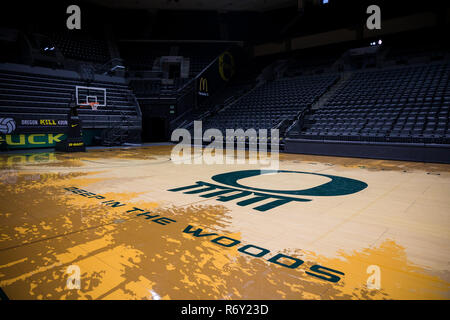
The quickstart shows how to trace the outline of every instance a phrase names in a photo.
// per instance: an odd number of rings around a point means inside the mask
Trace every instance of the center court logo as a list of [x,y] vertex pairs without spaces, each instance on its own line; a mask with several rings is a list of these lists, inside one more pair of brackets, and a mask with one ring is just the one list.
[[[366,188],[367,184],[358,180],[332,175],[297,171],[279,170],[279,133],[277,129],[271,129],[271,136],[267,137],[267,129],[259,129],[257,134],[256,129],[236,129],[226,129],[226,135],[225,140],[221,130],[213,128],[208,129],[203,133],[201,121],[194,121],[194,135],[193,140],[190,132],[182,127],[173,131],[171,140],[178,143],[171,151],[171,161],[175,164],[235,164],[235,159],[237,164],[257,164],[265,166],[257,170],[248,170],[234,171],[216,175],[210,178],[219,184],[196,180],[195,184],[167,190],[173,192],[182,192],[186,194],[196,194],[204,198],[211,198],[221,202],[235,201],[238,206],[251,206],[255,210],[263,212],[270,210],[290,202],[307,202],[312,201],[309,197],[338,196],[353,194]],[[272,175],[281,173],[294,173],[299,175],[299,179],[308,175],[325,178],[330,181],[311,188],[297,190],[280,190],[257,188],[245,185],[238,181],[261,175]],[[203,148],[203,142],[211,142],[207,147]],[[268,153],[268,140],[270,140],[270,157]],[[248,143],[248,157],[245,149]],[[194,146],[192,155],[192,141],[194,141]]]
[[[367,187],[367,183],[354,179],[331,175],[307,172],[283,170],[241,170],[215,175],[211,179],[221,184],[213,184],[198,180],[195,184],[178,188],[170,189],[167,191],[176,192],[183,191],[184,194],[197,194],[201,197],[206,198],[215,198],[216,201],[225,202],[237,200],[237,206],[249,206],[255,204],[258,205],[252,209],[259,211],[264,212],[285,204],[291,202],[308,202],[313,199],[304,198],[298,196],[316,196],[320,197],[339,196],[353,194],[363,190]],[[294,173],[299,174],[299,178],[303,175],[311,175],[323,177],[330,179],[330,181],[311,188],[298,190],[279,190],[256,188],[245,185],[237,181],[247,178],[268,174],[278,174],[280,173]],[[270,202],[262,204],[257,203],[265,200],[271,200]]]

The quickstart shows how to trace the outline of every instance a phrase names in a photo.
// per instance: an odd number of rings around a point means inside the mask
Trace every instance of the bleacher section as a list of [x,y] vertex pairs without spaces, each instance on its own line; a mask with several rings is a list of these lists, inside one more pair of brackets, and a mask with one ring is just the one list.
[[188,107],[185,113],[170,122],[170,126],[172,130],[178,128],[187,128],[191,127],[194,121],[205,119],[215,114],[238,99],[251,89],[255,85],[252,83],[241,82],[237,83],[233,81],[219,91],[212,99],[208,99],[197,106],[197,108],[193,108],[193,106]]
[[404,142],[450,143],[449,113],[450,105],[450,90],[449,85],[450,63],[435,63],[431,64],[403,67],[399,67],[359,72],[352,75],[348,80],[327,102],[323,107],[317,110],[305,120],[307,124],[299,138],[309,139]]
[[[17,121],[35,119],[39,121],[33,126],[22,126],[20,132],[45,132],[49,131],[49,126],[40,124],[39,120],[45,119],[60,120],[66,120],[69,110],[68,105],[75,93],[75,86],[101,87],[106,89],[106,106],[100,106],[96,112],[88,108],[78,110],[84,129],[104,129],[122,127],[126,126],[129,131],[141,132],[141,115],[132,92],[125,83],[115,82],[112,77],[110,81],[95,81],[89,84],[76,78],[52,75],[42,73],[38,74],[11,70],[15,68],[0,68],[0,117],[14,117]],[[65,129],[66,125],[62,125],[60,129]]]
[[270,129],[276,127],[282,120],[293,120],[296,116],[320,97],[338,78],[337,73],[317,76],[307,76],[277,80],[267,83],[256,88],[216,115],[206,120],[203,125],[204,128],[217,128],[223,130],[230,128],[238,129],[239,128],[246,129],[250,128],[261,129]]
[[53,32],[50,36],[50,38],[58,49],[61,51],[65,58],[75,59],[76,60],[89,61],[102,64],[111,59],[105,39],[98,37],[93,37],[92,35],[67,32]]

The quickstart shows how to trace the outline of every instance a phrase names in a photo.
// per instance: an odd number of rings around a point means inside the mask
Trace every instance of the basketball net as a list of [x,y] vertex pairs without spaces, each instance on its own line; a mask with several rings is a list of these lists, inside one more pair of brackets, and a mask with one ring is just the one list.
[[90,105],[92,110],[96,111],[98,108],[98,103],[96,102],[90,102],[89,105]]

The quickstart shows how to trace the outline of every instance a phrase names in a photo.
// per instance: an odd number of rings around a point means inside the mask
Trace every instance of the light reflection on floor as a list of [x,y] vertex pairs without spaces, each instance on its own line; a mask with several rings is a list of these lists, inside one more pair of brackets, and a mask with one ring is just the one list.
[[[170,159],[171,146],[152,146],[138,148],[93,149],[85,153],[63,154],[48,152],[0,154],[0,287],[10,299],[427,299],[449,299],[450,213],[450,165],[284,154],[280,154],[280,169],[356,179],[367,184],[367,188],[353,194],[338,196],[308,196],[308,202],[292,201],[263,212],[254,209],[255,205],[238,205],[239,200],[219,201],[219,196],[203,197],[204,193],[171,192],[167,190],[193,185],[198,181],[217,183],[210,178],[218,174],[244,170],[259,169],[258,165],[176,165]],[[294,174],[281,173],[274,175],[261,175],[241,180],[242,184],[269,190],[306,189],[326,183],[330,179],[316,175],[300,174],[297,182]],[[314,272],[315,265],[338,271],[339,281],[333,282],[316,276],[328,273]],[[185,231],[188,226],[202,229],[201,238]],[[76,278],[79,270],[80,289],[76,288],[77,281],[67,282]],[[294,268],[288,268],[296,261],[304,262]],[[285,257],[271,261],[277,254]]]

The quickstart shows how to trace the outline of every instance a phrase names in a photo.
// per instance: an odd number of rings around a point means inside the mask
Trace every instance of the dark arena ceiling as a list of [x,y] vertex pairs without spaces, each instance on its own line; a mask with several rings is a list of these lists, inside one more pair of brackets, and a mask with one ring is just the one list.
[[89,0],[89,2],[96,4],[113,8],[143,9],[152,10],[203,10],[226,11],[263,11],[289,7],[297,6],[299,0]]

